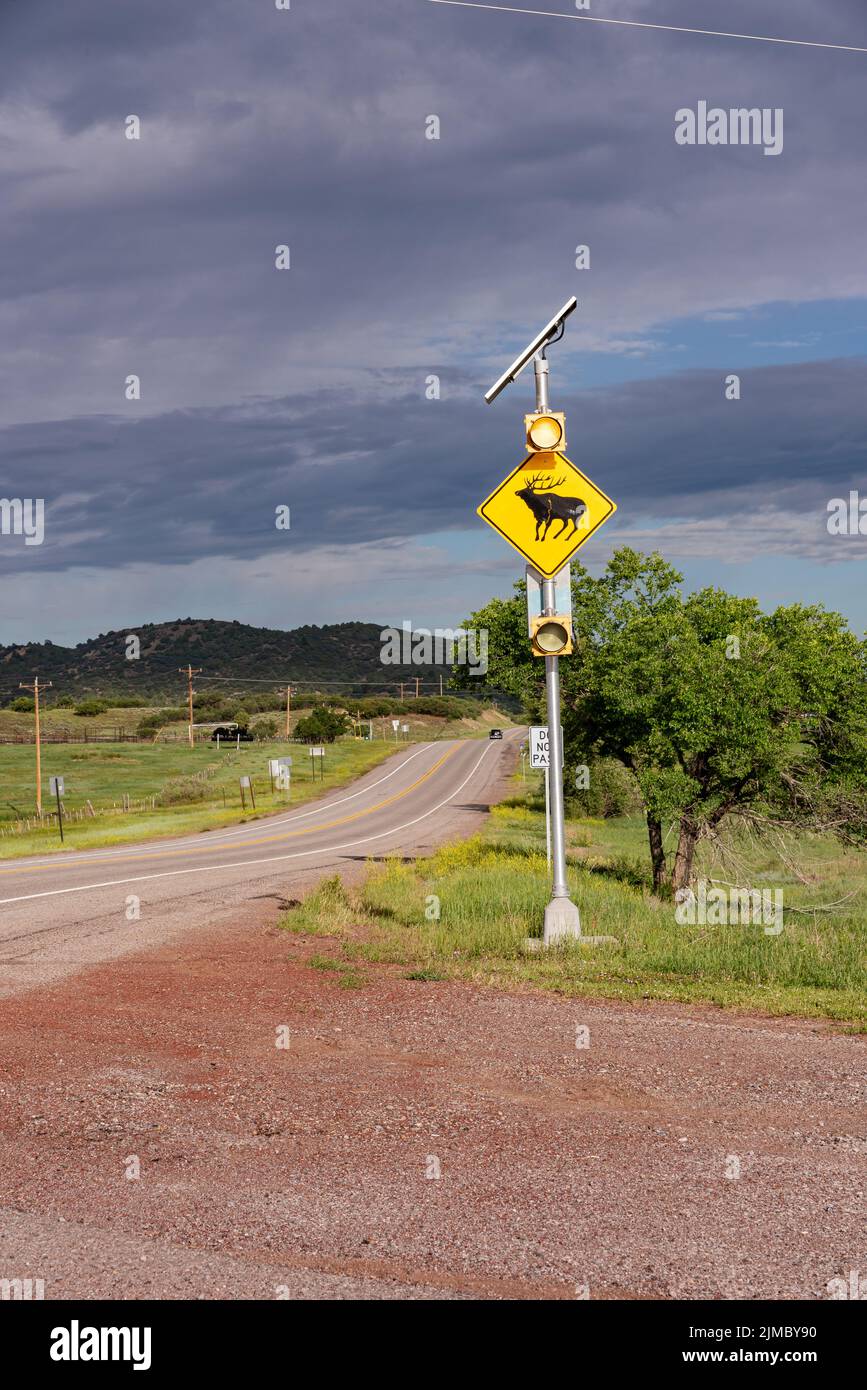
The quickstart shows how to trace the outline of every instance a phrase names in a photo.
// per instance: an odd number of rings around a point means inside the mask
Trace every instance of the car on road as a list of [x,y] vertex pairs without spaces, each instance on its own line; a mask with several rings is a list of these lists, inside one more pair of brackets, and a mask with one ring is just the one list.
[[503,735],[502,730],[498,728],[492,728],[489,733],[489,739],[502,739]]

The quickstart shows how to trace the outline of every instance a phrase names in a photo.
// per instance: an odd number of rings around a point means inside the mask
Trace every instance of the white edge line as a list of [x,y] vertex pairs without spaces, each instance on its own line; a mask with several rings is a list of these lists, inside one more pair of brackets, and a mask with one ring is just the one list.
[[410,821],[381,833],[343,844],[247,861],[237,861],[220,865],[199,865],[186,869],[167,871],[115,880],[44,891],[37,893],[0,899],[1,905],[79,892],[89,891],[164,878],[206,872],[214,873],[241,867],[249,867],[287,861],[316,854],[328,854],[370,843],[400,833],[434,814],[444,806],[466,786],[490,750],[489,743],[461,784],[457,787],[442,801],[426,812]]

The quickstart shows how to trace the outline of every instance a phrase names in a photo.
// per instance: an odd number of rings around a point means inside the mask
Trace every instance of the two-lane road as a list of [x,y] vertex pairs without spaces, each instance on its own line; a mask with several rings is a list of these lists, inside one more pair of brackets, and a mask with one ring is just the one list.
[[258,899],[291,898],[325,872],[346,871],[370,858],[395,853],[421,855],[445,840],[471,831],[490,802],[502,793],[504,775],[513,765],[519,731],[512,731],[501,741],[452,740],[410,747],[348,787],[328,794],[320,802],[236,827],[114,849],[86,851],[3,862],[0,866],[0,995],[48,981],[86,965],[159,943],[173,933],[208,926]]

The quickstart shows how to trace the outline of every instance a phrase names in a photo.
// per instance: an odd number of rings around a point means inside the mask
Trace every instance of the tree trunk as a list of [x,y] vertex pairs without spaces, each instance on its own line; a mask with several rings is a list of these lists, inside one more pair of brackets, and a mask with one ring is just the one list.
[[653,870],[653,882],[654,892],[659,893],[663,890],[666,884],[666,862],[663,841],[663,834],[661,821],[653,817],[648,813],[646,817],[648,830],[651,858]]
[[691,820],[685,818],[681,821],[679,838],[672,877],[672,886],[675,891],[690,886],[693,876],[693,864],[695,852],[699,837],[699,829]]

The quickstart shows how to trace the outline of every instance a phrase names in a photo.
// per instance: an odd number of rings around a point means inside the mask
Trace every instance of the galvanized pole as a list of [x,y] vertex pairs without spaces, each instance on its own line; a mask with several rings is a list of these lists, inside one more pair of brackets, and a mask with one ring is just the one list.
[[544,771],[545,786],[546,820],[546,861],[549,872],[551,867],[551,819],[550,796],[550,765]]
[[[565,830],[563,783],[563,755],[560,698],[559,657],[545,657],[547,714],[549,734],[549,780],[550,814],[553,870],[552,897],[545,910],[543,939],[546,946],[563,939],[581,937],[579,908],[571,900],[566,878]],[[543,412],[550,410],[548,387],[549,366],[543,349],[534,356],[536,392],[536,411]],[[542,587],[543,612],[546,616],[556,613],[556,590],[555,579],[544,579]]]

